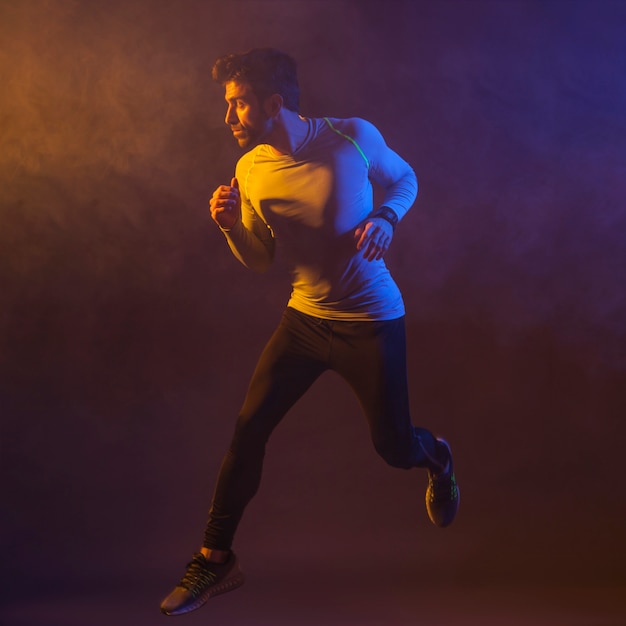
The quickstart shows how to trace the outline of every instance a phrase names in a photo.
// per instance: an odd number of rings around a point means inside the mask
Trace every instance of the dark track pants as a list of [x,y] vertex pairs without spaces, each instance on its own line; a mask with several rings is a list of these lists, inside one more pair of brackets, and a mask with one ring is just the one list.
[[409,398],[407,382],[405,322],[403,317],[388,321],[328,321],[304,314],[287,307],[278,327],[261,354],[238,418],[232,443],[222,463],[205,532],[204,547],[228,551],[245,508],[257,491],[260,483],[266,443],[273,430],[289,410],[323,372],[333,370],[346,380],[355,393],[366,416],[375,449],[389,465],[401,468],[428,467],[435,451],[435,439],[429,431],[412,426],[409,410]]

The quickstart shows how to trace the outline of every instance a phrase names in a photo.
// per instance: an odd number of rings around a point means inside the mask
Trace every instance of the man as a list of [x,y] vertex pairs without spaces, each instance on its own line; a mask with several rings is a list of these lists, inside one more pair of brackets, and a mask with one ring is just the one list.
[[[367,419],[375,449],[390,466],[427,469],[426,507],[432,523],[444,527],[453,521],[460,502],[448,443],[411,424],[407,384],[404,309],[402,297],[383,260],[397,225],[417,196],[417,178],[409,165],[388,147],[375,126],[361,119],[306,118],[299,115],[299,91],[295,60],[274,49],[256,49],[244,54],[233,54],[218,59],[213,68],[213,79],[224,86],[227,111],[225,120],[245,154],[239,160],[231,184],[218,186],[210,201],[211,216],[224,235],[233,255],[248,268],[262,273],[272,264],[276,246],[281,246],[292,276],[292,292],[279,326],[264,349],[251,380],[237,423],[232,443],[222,463],[200,552],[193,557],[182,580],[162,603],[161,610],[171,616],[197,609],[211,597],[238,587],[244,579],[231,548],[238,523],[260,484],[266,441],[285,414],[323,372],[332,368],[353,388]],[[385,190],[382,206],[373,207],[372,182]]]

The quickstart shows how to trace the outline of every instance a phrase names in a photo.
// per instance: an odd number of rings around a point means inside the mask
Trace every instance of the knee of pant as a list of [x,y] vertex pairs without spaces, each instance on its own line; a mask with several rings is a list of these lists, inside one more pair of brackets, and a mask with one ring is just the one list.
[[253,448],[257,446],[264,446],[268,438],[268,434],[262,426],[262,421],[253,417],[248,417],[239,415],[236,425],[232,443],[232,448],[246,449]]

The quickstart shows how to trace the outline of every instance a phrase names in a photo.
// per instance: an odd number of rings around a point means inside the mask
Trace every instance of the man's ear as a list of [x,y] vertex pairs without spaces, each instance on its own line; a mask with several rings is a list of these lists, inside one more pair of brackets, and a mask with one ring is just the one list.
[[273,118],[277,116],[280,112],[283,106],[283,97],[279,94],[273,94],[265,100],[264,105],[265,112],[267,116]]

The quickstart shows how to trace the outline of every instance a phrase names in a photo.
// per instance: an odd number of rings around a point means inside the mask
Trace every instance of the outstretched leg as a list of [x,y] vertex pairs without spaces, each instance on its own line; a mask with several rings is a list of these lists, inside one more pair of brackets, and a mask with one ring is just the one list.
[[323,364],[306,356],[299,342],[294,340],[297,331],[291,323],[282,323],[264,350],[252,377],[246,397],[238,418],[231,445],[222,463],[205,533],[204,548],[225,551],[230,549],[236,529],[247,505],[257,492],[260,484],[266,444],[272,432],[288,411],[307,390],[326,368]]
[[322,355],[327,352],[324,346],[328,341],[328,336],[313,319],[287,309],[279,326],[263,351],[251,380],[236,426],[231,445],[221,466],[205,532],[203,548],[193,558],[180,582],[161,604],[161,611],[168,615],[177,615],[197,609],[213,596],[234,589],[243,583],[244,578],[231,547],[236,530],[246,507],[259,488],[266,444],[271,433],[287,412],[326,368]]

